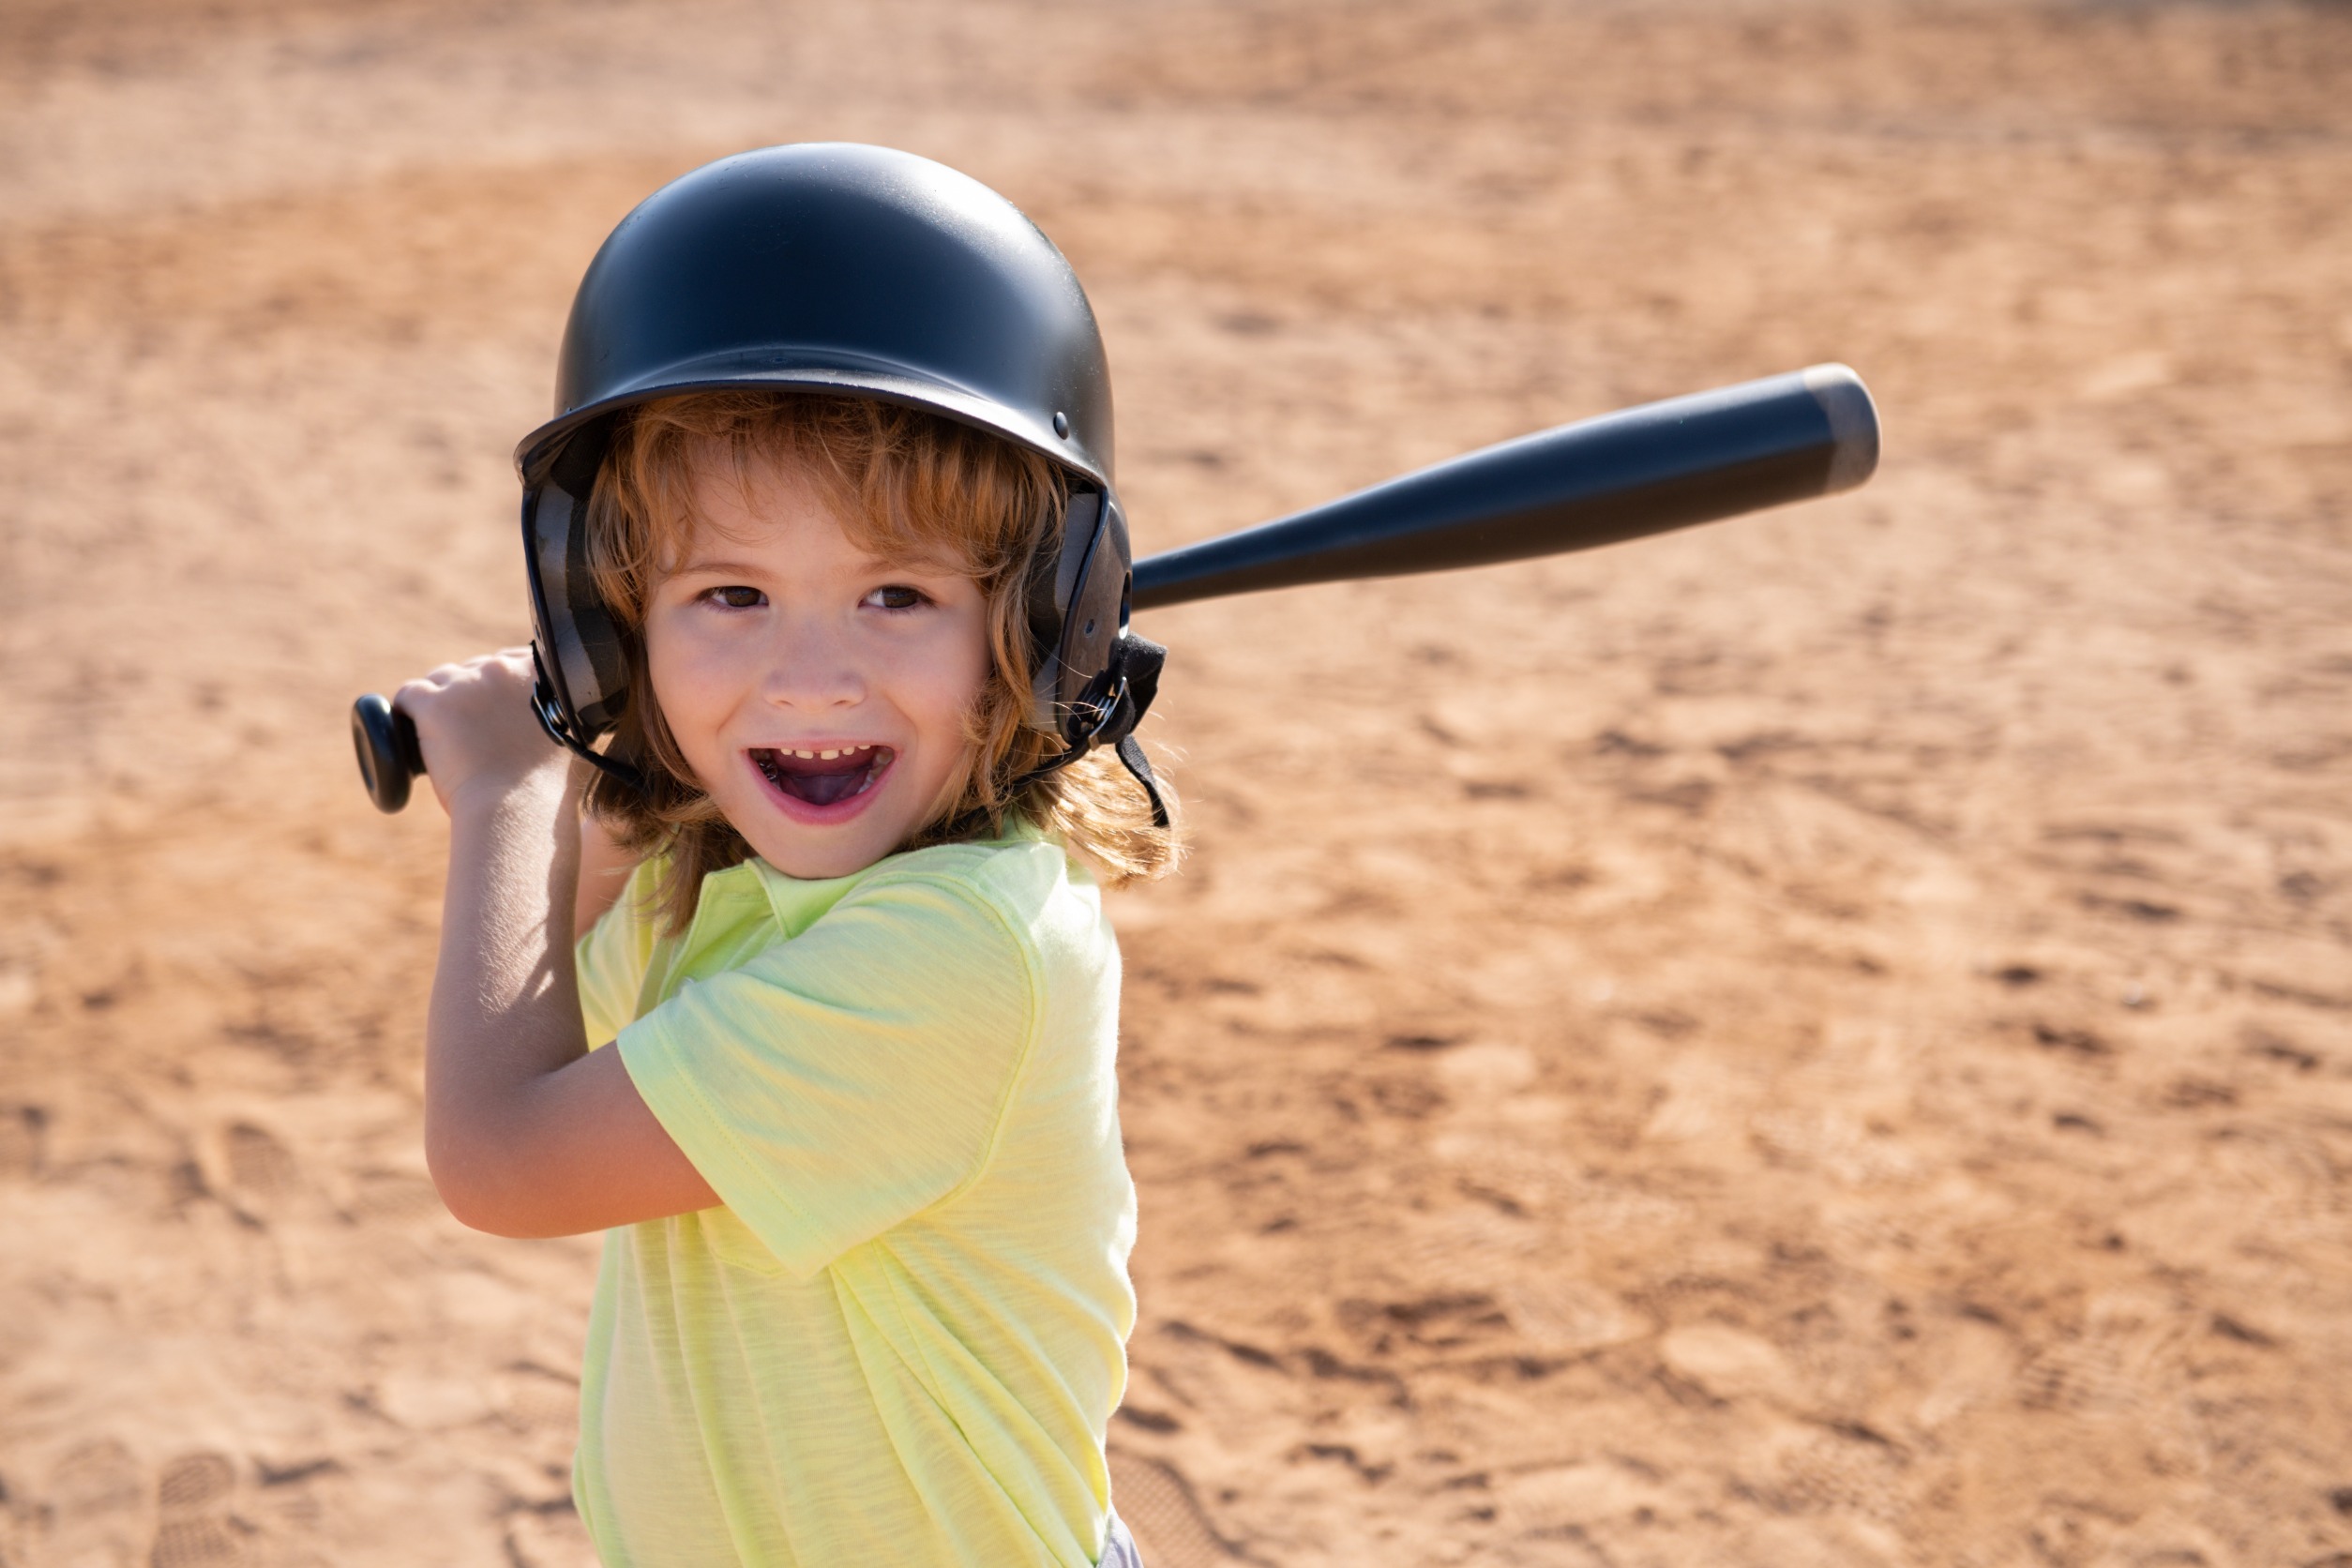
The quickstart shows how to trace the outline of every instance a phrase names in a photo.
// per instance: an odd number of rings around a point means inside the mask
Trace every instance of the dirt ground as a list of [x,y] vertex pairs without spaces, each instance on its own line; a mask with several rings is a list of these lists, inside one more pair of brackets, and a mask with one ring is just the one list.
[[1132,1393],[1113,1429],[1117,1493],[1156,1568],[1220,1564],[2352,1566],[2352,12],[2340,6],[1551,0],[1216,4],[11,0],[0,38],[0,1564],[581,1564],[565,1478],[594,1241],[521,1244],[465,1233],[439,1210],[419,1156],[419,1032],[440,882],[438,814],[379,819],[358,792],[343,730],[352,695],[522,632],[508,448],[543,413],[565,299],[599,237],[661,179],[743,145],[822,137],[889,142],[957,163],[1023,204],[1074,258],[1105,322],[1122,402],[1122,482],[1146,550],[1256,520],[1470,446],[1626,403],[1839,358],[1872,382],[1889,431],[1880,477],[1855,496],[1541,565],[1217,602],[1152,617],[1175,663],[1151,737],[1176,756],[1198,853],[1180,879],[1115,900],[1128,964],[1123,1105],[1143,1217]]

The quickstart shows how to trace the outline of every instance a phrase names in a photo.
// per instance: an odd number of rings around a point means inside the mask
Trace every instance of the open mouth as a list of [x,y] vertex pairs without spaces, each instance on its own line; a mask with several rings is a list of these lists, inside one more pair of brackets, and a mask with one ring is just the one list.
[[780,792],[817,807],[830,807],[864,793],[873,786],[895,761],[895,750],[885,746],[865,745],[823,749],[752,748],[748,753],[754,764]]

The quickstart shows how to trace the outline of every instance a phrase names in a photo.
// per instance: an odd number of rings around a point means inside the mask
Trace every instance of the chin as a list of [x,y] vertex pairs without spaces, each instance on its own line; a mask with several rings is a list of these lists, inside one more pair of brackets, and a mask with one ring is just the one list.
[[872,831],[873,824],[861,823],[850,830],[770,829],[761,833],[743,835],[756,855],[776,871],[799,880],[822,880],[852,874],[886,856],[903,837],[901,834],[885,838]]

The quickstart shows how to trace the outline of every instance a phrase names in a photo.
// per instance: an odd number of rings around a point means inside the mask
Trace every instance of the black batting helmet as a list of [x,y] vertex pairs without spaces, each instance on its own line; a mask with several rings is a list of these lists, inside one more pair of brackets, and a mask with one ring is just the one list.
[[616,428],[630,408],[653,398],[715,389],[829,392],[883,399],[963,421],[1047,456],[1068,474],[1072,501],[1031,573],[1030,622],[1037,642],[1036,720],[1065,743],[1046,772],[1099,746],[1115,746],[1167,821],[1132,730],[1153,696],[1163,651],[1126,631],[1132,550],[1113,484],[1112,403],[1107,360],[1092,309],[1067,260],[1022,213],[986,186],[941,164],[902,151],[851,143],[807,143],[749,151],[700,168],[656,191],[622,220],[595,257],[576,294],[559,360],[555,415],[518,446],[523,538],[535,620],[538,717],[554,739],[610,773],[628,773],[591,747],[614,726],[628,694],[629,669],[617,627],[590,578],[584,523],[588,496]]

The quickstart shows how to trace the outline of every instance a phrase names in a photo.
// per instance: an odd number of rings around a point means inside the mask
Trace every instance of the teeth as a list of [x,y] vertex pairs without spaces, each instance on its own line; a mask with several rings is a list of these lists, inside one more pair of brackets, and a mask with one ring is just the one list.
[[828,749],[820,751],[818,755],[820,760],[835,760],[843,754],[838,750]]

